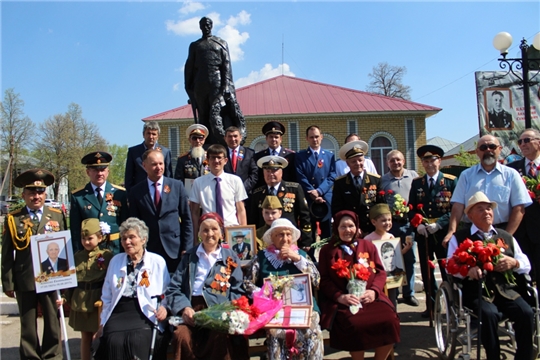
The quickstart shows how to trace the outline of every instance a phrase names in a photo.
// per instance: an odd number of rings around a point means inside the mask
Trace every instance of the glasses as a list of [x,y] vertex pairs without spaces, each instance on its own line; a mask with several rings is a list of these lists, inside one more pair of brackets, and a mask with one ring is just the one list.
[[221,162],[226,158],[224,157],[223,157],[209,156],[209,160],[212,161]]
[[487,149],[494,150],[498,148],[499,146],[500,145],[492,144],[483,144],[478,147],[478,149],[481,151],[486,151]]
[[531,138],[527,137],[527,138],[520,139],[516,142],[518,142],[518,145],[522,145],[522,143],[526,144],[529,143],[534,140],[538,140],[538,138]]

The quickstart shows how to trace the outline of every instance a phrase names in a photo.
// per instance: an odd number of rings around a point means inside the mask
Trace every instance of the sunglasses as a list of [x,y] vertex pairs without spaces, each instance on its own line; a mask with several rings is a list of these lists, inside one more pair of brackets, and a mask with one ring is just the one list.
[[531,138],[527,137],[527,138],[520,139],[516,142],[518,142],[518,145],[522,145],[523,142],[525,144],[529,143],[534,140],[539,140],[536,138]]
[[487,149],[494,150],[498,148],[499,146],[500,145],[492,144],[483,144],[478,147],[478,149],[481,151],[486,151]]

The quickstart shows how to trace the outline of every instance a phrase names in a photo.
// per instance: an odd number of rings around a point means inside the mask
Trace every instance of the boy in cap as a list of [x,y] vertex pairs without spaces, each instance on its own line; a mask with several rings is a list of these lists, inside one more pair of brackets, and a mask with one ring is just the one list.
[[[81,163],[86,166],[86,173],[90,180],[84,187],[74,190],[71,197],[70,222],[70,228],[72,239],[76,240],[81,239],[81,224],[83,220],[90,218],[96,218],[103,222],[107,223],[111,228],[111,232],[109,238],[109,248],[115,255],[121,251],[121,247],[119,241],[119,226],[128,216],[127,197],[125,188],[111,183],[107,181],[109,173],[109,165],[112,160],[112,155],[104,151],[90,152],[81,159]],[[78,241],[72,241],[74,252],[81,250],[83,245]]]
[[[54,183],[54,177],[50,172],[40,169],[33,169],[20,174],[15,180],[15,186],[23,189],[22,196],[26,206],[7,215],[5,221],[2,242],[1,274],[3,290],[8,297],[16,297],[19,310],[21,335],[19,353],[21,359],[62,359],[62,348],[60,344],[60,326],[55,303],[56,297],[56,291],[36,293],[32,255],[30,246],[30,239],[32,235],[61,231],[67,229],[66,220],[64,214],[61,210],[44,206],[46,195],[46,187]],[[40,345],[37,329],[37,303],[41,305],[43,316],[43,340]]]
[[265,249],[267,244],[262,240],[264,234],[270,227],[274,220],[281,218],[282,212],[283,207],[278,197],[273,195],[269,195],[265,197],[265,198],[261,206],[262,208],[262,215],[266,224],[256,229],[258,249],[259,251]]
[[191,146],[190,150],[178,158],[174,176],[175,179],[180,180],[186,185],[186,190],[190,191],[193,180],[203,175],[210,173],[206,153],[203,147],[208,134],[208,130],[204,125],[198,124],[191,124],[186,131],[186,135]]

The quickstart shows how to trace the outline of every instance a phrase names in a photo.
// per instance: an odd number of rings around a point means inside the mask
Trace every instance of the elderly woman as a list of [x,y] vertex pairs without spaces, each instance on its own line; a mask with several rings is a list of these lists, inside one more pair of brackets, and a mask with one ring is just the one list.
[[[120,227],[121,244],[125,252],[114,256],[109,265],[104,282],[101,299],[103,303],[100,328],[97,336],[102,335],[96,359],[109,359],[113,360],[124,359],[148,359],[151,346],[153,325],[157,321],[162,322],[168,316],[164,301],[159,307],[156,298],[164,293],[169,282],[169,275],[164,258],[158,255],[145,250],[148,237],[148,228],[143,221],[132,217],[123,222]],[[163,323],[159,324],[160,333],[154,353],[155,358],[166,358],[166,341],[162,341]],[[159,345],[164,342],[164,346]]]
[[242,273],[238,257],[233,250],[220,246],[224,236],[224,228],[223,219],[216,213],[210,212],[201,216],[199,220],[199,239],[201,243],[187,252],[183,257],[179,266],[173,276],[166,294],[170,310],[173,315],[181,315],[184,323],[176,328],[173,335],[174,359],[235,359],[249,359],[247,340],[241,336],[233,336],[207,329],[194,327],[194,317],[195,312],[210,306],[240,298],[244,293],[242,285]]
[[[257,257],[250,263],[250,274],[246,282],[246,288],[251,292],[257,291],[262,287],[264,279],[272,275],[279,275],[310,274],[313,288],[318,288],[320,277],[317,268],[304,251],[298,248],[296,244],[302,233],[287,219],[276,219],[263,236],[263,240],[268,246],[263,250],[257,253]],[[322,335],[319,325],[319,310],[313,298],[314,310],[312,314],[310,329],[295,329],[293,345],[286,341],[286,336],[290,338],[290,330],[284,329],[273,329],[267,331],[267,359],[289,359],[293,360],[300,359],[308,359],[312,360],[323,359],[324,349]]]
[[[350,351],[353,360],[364,359],[364,351],[368,349],[375,349],[375,360],[385,360],[393,348],[393,344],[399,341],[399,320],[393,305],[383,292],[386,280],[386,273],[377,252],[376,248],[371,242],[359,239],[359,223],[356,213],[349,211],[340,211],[334,217],[332,240],[321,249],[319,257],[319,267],[321,274],[321,285],[320,290],[322,315],[321,326],[330,330],[330,346],[336,349]],[[365,264],[370,272],[365,291],[360,297],[348,293],[347,288],[348,279],[338,275],[338,271],[331,267],[340,259],[350,262],[351,266],[355,264]],[[363,305],[355,315],[350,312],[350,305]]]

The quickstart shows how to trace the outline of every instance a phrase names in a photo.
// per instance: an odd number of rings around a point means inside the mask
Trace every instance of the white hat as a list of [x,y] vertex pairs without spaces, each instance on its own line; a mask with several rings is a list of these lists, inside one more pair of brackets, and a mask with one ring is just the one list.
[[347,143],[341,147],[339,151],[339,155],[340,159],[345,160],[353,157],[360,156],[364,156],[368,152],[369,148],[368,144],[364,141],[360,140],[358,140]]
[[283,227],[288,228],[292,231],[293,241],[294,242],[295,242],[299,239],[301,234],[299,229],[294,226],[291,222],[290,220],[283,218],[279,218],[274,221],[269,229],[264,233],[263,237],[263,241],[268,244],[272,244],[271,236],[272,232],[277,228],[281,228]]
[[479,203],[491,203],[493,209],[497,207],[497,203],[494,201],[490,201],[486,195],[482,192],[478,191],[474,195],[470,197],[468,201],[467,206],[465,209],[465,214],[469,214],[468,213],[472,208],[475,205]]
[[187,128],[186,133],[187,138],[189,139],[192,134],[201,135],[206,139],[208,135],[208,131],[207,127],[201,124],[192,124]]
[[265,156],[261,158],[257,161],[257,166],[260,168],[286,168],[288,165],[288,161],[284,158],[280,156],[268,155],[270,156]]

